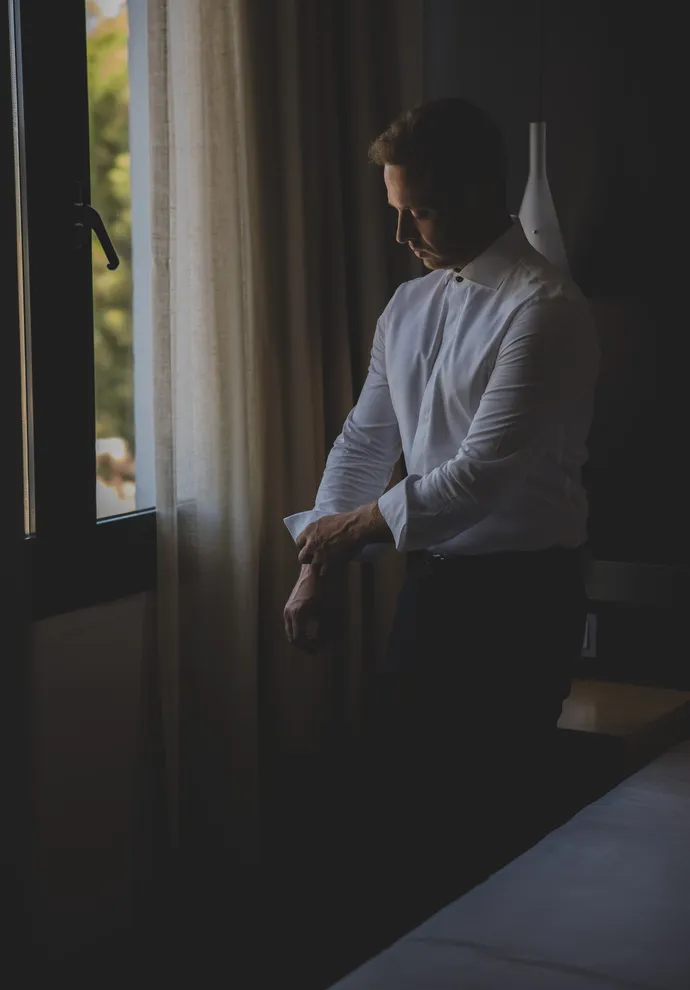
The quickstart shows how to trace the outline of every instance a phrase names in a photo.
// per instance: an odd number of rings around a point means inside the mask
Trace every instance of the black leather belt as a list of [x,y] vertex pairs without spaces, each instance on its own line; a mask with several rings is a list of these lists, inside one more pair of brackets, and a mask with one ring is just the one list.
[[582,548],[570,548],[555,546],[546,549],[531,551],[509,551],[481,554],[466,554],[446,555],[425,550],[408,552],[408,568],[411,573],[438,574],[460,571],[477,571],[485,568],[508,567],[512,565],[523,566],[551,560],[579,557]]
[[445,555],[425,550],[420,550],[408,553],[408,564],[410,572],[429,574],[444,572],[456,569],[466,563],[469,558],[461,555]]

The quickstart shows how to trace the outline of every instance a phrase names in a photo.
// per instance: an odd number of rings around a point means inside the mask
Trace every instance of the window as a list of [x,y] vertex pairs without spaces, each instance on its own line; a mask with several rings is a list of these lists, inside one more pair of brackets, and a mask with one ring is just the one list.
[[155,572],[155,536],[148,223],[147,99],[129,100],[130,90],[142,94],[147,91],[145,0],[63,0],[58,4],[37,4],[28,0],[9,0],[9,30],[12,76],[12,133],[8,135],[14,151],[14,206],[17,235],[19,361],[0,374],[18,376],[22,400],[24,526],[36,616],[83,606],[151,586]]
[[[130,91],[145,92],[145,28],[142,2],[131,4],[136,35],[130,40],[131,15],[126,0],[88,0],[86,8],[91,202],[102,218],[119,257],[118,269],[111,271],[101,245],[92,240],[93,291],[94,295],[97,502],[97,516],[102,518],[153,506],[153,492],[150,396],[150,376],[136,374],[142,366],[150,373],[148,286],[148,227],[146,210],[132,211],[133,190],[139,203],[148,203],[147,121],[145,101],[130,102]],[[132,267],[136,248],[137,273]]]

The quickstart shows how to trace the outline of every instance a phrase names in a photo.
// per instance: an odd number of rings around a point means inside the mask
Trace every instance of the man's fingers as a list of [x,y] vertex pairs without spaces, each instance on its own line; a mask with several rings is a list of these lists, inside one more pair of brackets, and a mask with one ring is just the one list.
[[311,537],[310,532],[311,526],[307,526],[297,537],[295,541],[296,545],[298,549],[303,549],[308,542],[310,542]]
[[311,544],[307,544],[303,551],[299,554],[298,561],[301,564],[311,564],[318,568],[323,560],[322,551],[318,548],[314,548]]
[[294,632],[292,624],[292,619],[290,610],[286,609],[284,612],[284,624],[285,628],[286,636],[289,642],[292,643],[294,639]]
[[292,607],[288,607],[284,613],[286,635],[289,642],[293,645],[297,645],[301,637],[301,630],[302,622],[299,609]]
[[296,630],[295,636],[292,642],[295,647],[303,651],[310,653],[316,652],[318,648],[318,639],[307,636],[307,631],[306,624],[301,623],[300,628]]
[[299,612],[296,612],[293,608],[287,607],[284,611],[284,623],[286,636],[291,645],[299,647],[301,636]]
[[320,644],[319,628],[320,622],[318,614],[312,609],[302,610],[298,609],[291,616],[293,634],[291,640],[292,645],[301,650],[312,654],[318,651]]

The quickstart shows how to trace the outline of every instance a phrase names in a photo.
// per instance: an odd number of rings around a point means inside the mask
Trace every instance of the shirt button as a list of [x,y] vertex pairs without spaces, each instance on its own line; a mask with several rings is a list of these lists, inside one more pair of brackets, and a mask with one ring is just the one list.
[[458,275],[459,276],[455,276],[455,280],[458,284],[459,283],[463,281],[463,277]]

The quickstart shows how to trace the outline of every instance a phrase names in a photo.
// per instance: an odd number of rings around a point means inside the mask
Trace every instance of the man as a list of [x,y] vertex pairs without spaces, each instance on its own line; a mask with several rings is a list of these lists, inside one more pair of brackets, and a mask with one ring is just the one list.
[[[505,208],[505,151],[500,133],[482,111],[460,99],[441,99],[404,112],[371,144],[370,159],[382,167],[389,205],[397,212],[397,240],[419,256],[430,273],[399,286],[377,322],[367,380],[329,455],[314,509],[285,519],[298,548],[302,571],[284,611],[287,636],[298,648],[317,650],[342,564],[372,543],[388,543],[409,556],[410,572],[400,596],[386,662],[377,689],[371,724],[385,768],[377,762],[379,783],[397,780],[399,822],[424,819],[427,799],[448,812],[435,818],[453,829],[472,820],[477,843],[492,823],[509,818],[517,830],[518,814],[548,788],[557,723],[583,637],[586,606],[579,552],[586,540],[587,498],[581,482],[598,368],[598,342],[585,301],[575,284],[530,246],[521,227]],[[408,474],[400,483],[385,491],[402,450]]]

